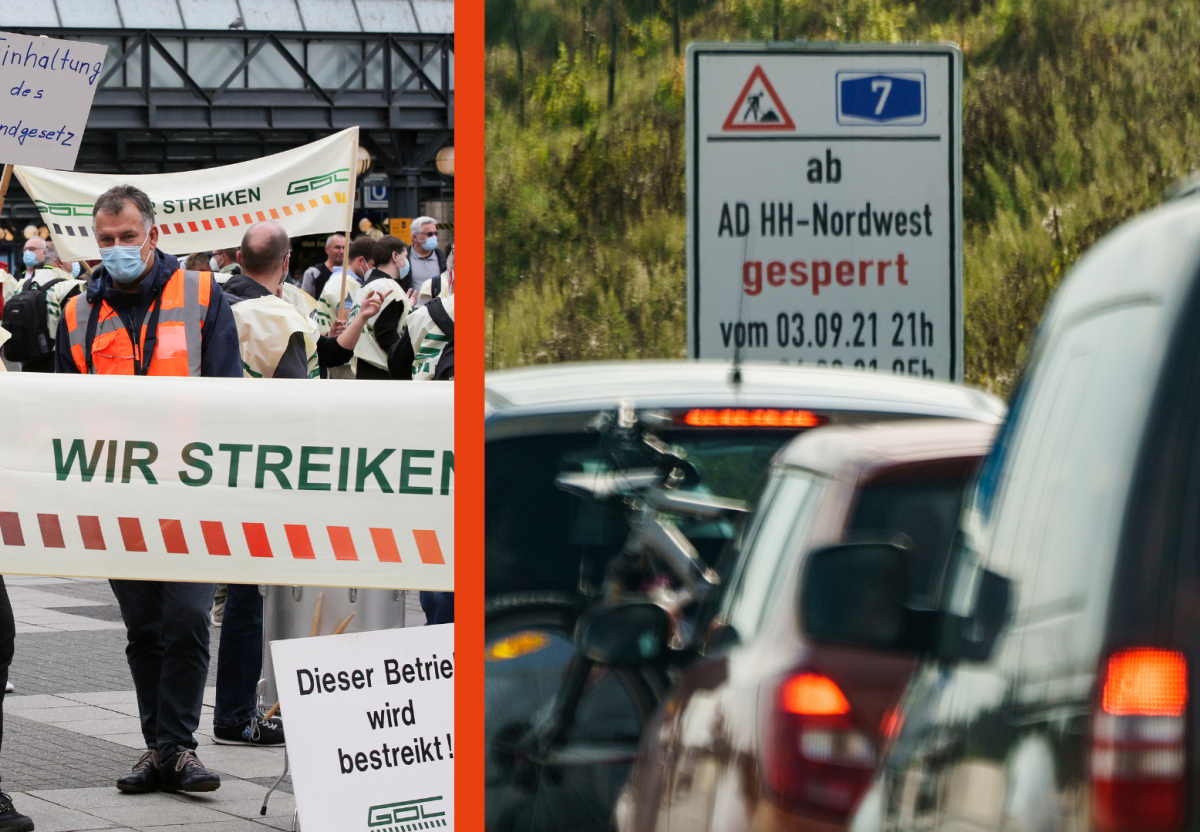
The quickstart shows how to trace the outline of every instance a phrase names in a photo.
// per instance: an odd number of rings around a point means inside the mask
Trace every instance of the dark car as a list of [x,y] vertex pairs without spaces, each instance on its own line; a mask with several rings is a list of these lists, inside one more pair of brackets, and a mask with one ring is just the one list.
[[[751,497],[777,451],[796,435],[817,425],[850,425],[918,417],[998,422],[1004,405],[988,393],[959,386],[883,374],[767,364],[745,364],[736,375],[725,362],[637,361],[556,365],[491,373],[487,378],[485,523],[487,618],[486,688],[487,822],[489,830],[608,830],[613,805],[634,757],[642,730],[670,681],[655,674],[596,669],[568,736],[573,748],[585,748],[564,763],[565,753],[533,759],[514,751],[520,737],[546,717],[574,648],[573,634],[586,589],[594,589],[630,531],[621,507],[592,502],[558,488],[555,479],[564,472],[591,471],[605,463],[597,437],[586,428],[596,415],[625,401],[642,414],[658,414],[660,438],[684,449],[701,471],[700,492],[743,501]],[[712,567],[739,527],[733,521],[679,523],[680,530]]]
[[635,767],[618,802],[613,825],[621,832],[652,832],[659,829],[716,830],[745,829],[827,830],[840,827],[865,790],[892,722],[893,708],[914,667],[914,660],[811,644],[801,631],[796,599],[803,555],[812,549],[849,541],[885,541],[901,545],[931,596],[950,549],[965,488],[990,445],[996,422],[918,421],[849,428],[823,428],[796,439],[777,456],[754,517],[709,615],[702,619],[701,658],[685,669],[666,704],[648,726]]
[[[879,613],[870,621],[854,621],[830,607],[808,610],[804,623],[811,636],[829,644],[866,645],[923,658],[896,718],[901,727],[880,772],[854,818],[853,829],[1163,831],[1200,829],[1199,697],[1193,695],[1200,667],[1200,200],[1192,197],[1160,208],[1127,224],[1096,245],[1064,281],[1041,327],[1026,375],[1015,391],[1009,415],[965,505],[958,546],[941,603],[922,608],[905,597],[905,574],[898,551],[883,547],[858,549],[855,558],[873,565],[854,574],[839,567],[838,551],[811,557],[803,597],[835,595],[846,610],[869,598]],[[891,575],[886,585],[872,577]]]

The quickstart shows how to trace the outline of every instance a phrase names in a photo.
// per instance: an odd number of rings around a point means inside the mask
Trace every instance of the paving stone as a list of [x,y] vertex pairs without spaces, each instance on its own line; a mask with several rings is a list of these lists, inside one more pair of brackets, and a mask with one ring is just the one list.
[[115,779],[128,771],[138,756],[135,751],[118,744],[68,731],[58,727],[28,720],[16,714],[5,714],[3,747],[0,751],[0,775],[7,790],[24,791],[51,788],[106,787],[115,794]]
[[18,810],[33,819],[37,832],[82,832],[83,830],[110,829],[117,824],[78,810],[68,808],[29,794],[14,796],[14,803]]

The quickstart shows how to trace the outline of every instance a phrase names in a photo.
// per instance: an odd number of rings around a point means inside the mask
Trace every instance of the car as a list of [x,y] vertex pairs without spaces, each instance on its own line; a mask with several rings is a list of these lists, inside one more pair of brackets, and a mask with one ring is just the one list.
[[915,663],[912,659],[814,645],[803,636],[796,599],[803,555],[812,549],[850,541],[883,541],[903,546],[914,569],[922,574],[925,594],[933,596],[954,536],[963,493],[992,440],[998,421],[920,420],[814,430],[797,438],[777,455],[743,544],[734,550],[728,579],[702,619],[696,660],[684,669],[668,700],[647,726],[636,762],[614,811],[614,828],[620,832],[651,832],[658,829],[721,830],[756,828],[823,831],[840,828],[865,790],[892,722],[893,709]]
[[[608,560],[620,550],[630,530],[620,506],[590,502],[558,488],[555,480],[563,472],[595,470],[606,463],[597,438],[587,427],[597,415],[623,402],[659,420],[658,436],[683,448],[704,474],[697,488],[720,498],[750,499],[777,451],[794,436],[817,425],[834,426],[920,417],[997,422],[1005,406],[992,395],[958,385],[859,371],[747,363],[735,368],[726,362],[635,361],[544,366],[502,371],[487,375],[485,526],[487,820],[489,830],[608,830],[612,807],[634,757],[641,731],[671,682],[657,672],[596,668],[567,739],[593,747],[564,765],[561,754],[531,758],[518,740],[545,717],[574,651],[574,630],[582,607],[601,580]],[[736,522],[679,522],[680,530],[713,568],[737,530]]]
[[[930,606],[907,599],[905,569],[899,551],[887,546],[815,553],[807,562],[802,598],[833,597],[844,611],[869,599],[876,616],[855,621],[831,605],[811,605],[803,617],[806,633],[825,644],[878,649],[921,659],[896,717],[898,728],[882,765],[853,817],[852,829],[1175,831],[1200,828],[1199,697],[1195,693],[1200,665],[1200,488],[1200,325],[1200,200],[1189,196],[1134,219],[1096,244],[1065,278],[1045,316],[1006,421],[966,501],[942,599]],[[864,567],[853,575],[845,555]]]

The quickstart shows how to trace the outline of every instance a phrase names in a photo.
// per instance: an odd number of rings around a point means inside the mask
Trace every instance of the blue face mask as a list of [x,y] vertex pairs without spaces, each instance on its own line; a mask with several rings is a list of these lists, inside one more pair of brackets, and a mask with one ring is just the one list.
[[71,268],[72,276],[77,278],[81,271],[81,265],[77,262],[73,262]]
[[408,275],[411,269],[410,265],[407,260],[406,260],[402,267],[400,267],[399,272],[399,277],[402,278]]
[[37,254],[34,252],[26,249],[23,253],[23,262],[27,269],[33,269],[37,264]]
[[142,245],[135,245],[123,246],[115,245],[110,247],[100,249],[102,261],[107,273],[116,283],[125,284],[132,282],[138,279],[146,267],[146,263],[142,258],[141,251]]
[[431,235],[422,244],[426,251],[433,251],[437,246],[438,241],[436,235]]

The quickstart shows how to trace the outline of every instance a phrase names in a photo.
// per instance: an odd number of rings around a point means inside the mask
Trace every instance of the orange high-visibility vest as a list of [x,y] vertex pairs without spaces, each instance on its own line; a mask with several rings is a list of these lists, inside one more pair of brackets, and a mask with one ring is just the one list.
[[[154,353],[148,366],[147,375],[170,376],[200,376],[202,327],[208,310],[212,280],[211,273],[179,269],[174,272],[162,289]],[[98,311],[87,299],[85,292],[70,299],[63,314],[67,324],[71,353],[80,374],[88,372],[84,343],[91,314],[99,314],[92,346],[92,371],[97,374],[133,375],[147,339],[147,329],[151,315],[148,309],[142,324],[139,344],[133,345],[120,315],[105,301],[100,302]]]

